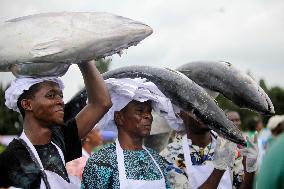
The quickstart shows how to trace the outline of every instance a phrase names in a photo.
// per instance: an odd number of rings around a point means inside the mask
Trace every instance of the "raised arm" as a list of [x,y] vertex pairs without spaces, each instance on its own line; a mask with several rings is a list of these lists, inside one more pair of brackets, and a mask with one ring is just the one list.
[[87,93],[88,99],[87,105],[77,114],[76,119],[78,130],[78,134],[80,138],[84,138],[87,134],[93,127],[103,116],[109,109],[112,105],[111,99],[110,97],[104,81],[101,75],[97,69],[93,60],[88,62],[80,63],[78,66],[83,76],[84,81]]

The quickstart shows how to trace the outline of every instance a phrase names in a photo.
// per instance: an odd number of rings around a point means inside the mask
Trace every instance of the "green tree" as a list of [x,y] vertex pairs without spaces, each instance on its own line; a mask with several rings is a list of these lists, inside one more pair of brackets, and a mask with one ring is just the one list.
[[6,87],[5,89],[1,83],[0,86],[0,134],[3,135],[15,135],[20,133],[21,129],[21,124],[20,115],[12,110],[8,109],[5,105],[5,93]]
[[268,92],[268,96],[269,96],[274,106],[274,107],[276,114],[284,114],[284,90],[282,88],[278,87],[272,87]]

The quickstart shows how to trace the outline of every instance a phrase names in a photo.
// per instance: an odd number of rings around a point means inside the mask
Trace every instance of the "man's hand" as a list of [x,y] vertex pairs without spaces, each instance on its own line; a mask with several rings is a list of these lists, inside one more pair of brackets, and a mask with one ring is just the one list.
[[213,162],[216,169],[221,170],[226,170],[228,166],[229,167],[232,167],[234,161],[236,149],[236,144],[235,144],[220,137],[218,137],[214,153],[214,156],[215,158]]
[[198,127],[204,123],[196,117],[193,113],[186,111],[182,111],[178,114],[183,121],[186,126],[193,127]]
[[257,135],[253,135],[255,136],[250,138],[248,136],[246,137],[247,141],[248,144],[246,148],[242,149],[240,149],[242,156],[246,156],[246,171],[250,173],[255,172],[257,169],[257,163],[259,150],[258,147],[258,142]]

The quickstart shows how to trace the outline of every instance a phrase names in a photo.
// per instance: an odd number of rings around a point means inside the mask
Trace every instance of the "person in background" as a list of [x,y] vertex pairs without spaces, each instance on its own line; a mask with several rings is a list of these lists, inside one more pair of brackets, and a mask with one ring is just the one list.
[[273,116],[268,120],[267,127],[271,132],[272,136],[276,138],[278,136],[283,133],[284,129],[284,115],[276,115],[274,116]]
[[74,176],[78,177],[80,180],[81,181],[84,168],[89,157],[93,154],[94,148],[99,146],[103,144],[103,142],[101,132],[99,129],[94,128],[94,129],[90,131],[84,139],[82,139],[82,157],[76,159],[71,161],[66,164],[66,169],[68,174]]
[[101,75],[92,61],[79,63],[78,66],[83,76],[86,87],[88,98],[88,103],[75,117],[65,123],[63,117],[64,117],[63,84],[59,78],[55,77],[31,78],[19,78],[15,79],[5,93],[6,102],[5,103],[7,107],[22,114],[23,120],[23,131],[19,139],[14,139],[0,156],[0,187],[8,187],[12,186],[26,189],[33,188],[50,188],[71,189],[80,187],[80,182],[69,177],[65,168],[65,163],[82,156],[82,151],[81,138],[84,138],[87,134],[108,110],[111,106],[111,100]]
[[279,135],[277,135],[278,137],[277,138],[269,148],[265,156],[262,164],[256,179],[256,189],[284,189],[284,147],[283,149],[284,143],[284,135],[283,133]]
[[251,147],[242,149],[243,155],[247,157],[245,161],[246,165],[246,169],[244,171],[241,155],[233,145],[223,145],[225,149],[223,153],[216,149],[220,148],[222,149],[218,143],[219,136],[208,128],[208,126],[204,124],[190,112],[181,111],[180,116],[182,119],[187,133],[183,136],[177,135],[173,143],[169,144],[167,148],[160,153],[169,162],[172,167],[168,174],[170,179],[171,188],[194,188],[192,189],[201,188],[222,188],[226,189],[231,188],[252,188],[253,180],[257,167],[257,156],[258,150],[256,141],[248,140]]
[[229,120],[231,120],[234,124],[235,125],[242,131],[241,124],[242,123],[241,120],[240,116],[238,112],[234,111],[227,110],[226,112],[225,110],[226,116],[227,116]]
[[118,133],[118,137],[115,143],[110,144],[101,149],[90,157],[85,168],[83,173],[82,188],[116,189],[121,188],[150,189],[161,189],[170,188],[167,177],[166,166],[164,159],[155,151],[143,145],[143,138],[150,135],[151,127],[153,121],[152,110],[163,115],[169,119],[176,119],[174,112],[169,99],[158,89],[154,83],[150,82],[142,78],[129,79],[131,78],[117,79],[111,78],[106,81],[111,97],[113,103],[113,107],[109,111],[97,125],[108,127],[117,127]]
[[250,137],[254,135],[256,132],[259,133],[262,131],[263,127],[263,123],[261,119],[256,117],[253,117],[249,119],[247,125],[247,130],[246,135]]

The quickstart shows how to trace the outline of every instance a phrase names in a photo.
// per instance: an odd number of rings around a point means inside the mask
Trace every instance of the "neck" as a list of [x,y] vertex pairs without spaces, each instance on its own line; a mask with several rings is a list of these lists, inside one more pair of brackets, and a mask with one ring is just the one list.
[[50,129],[46,127],[41,126],[41,125],[34,121],[30,119],[26,118],[25,117],[23,125],[24,131],[27,137],[33,145],[42,145],[47,144],[51,142],[51,137],[52,133]]
[[123,132],[118,132],[118,139],[122,149],[127,150],[138,150],[142,149],[143,139],[144,138],[140,137],[134,136],[136,137],[131,136],[127,133]]
[[202,133],[199,133],[197,134],[191,131],[188,131],[187,134],[187,138],[191,139],[193,145],[196,145],[203,148],[207,146],[212,140],[210,131]]

